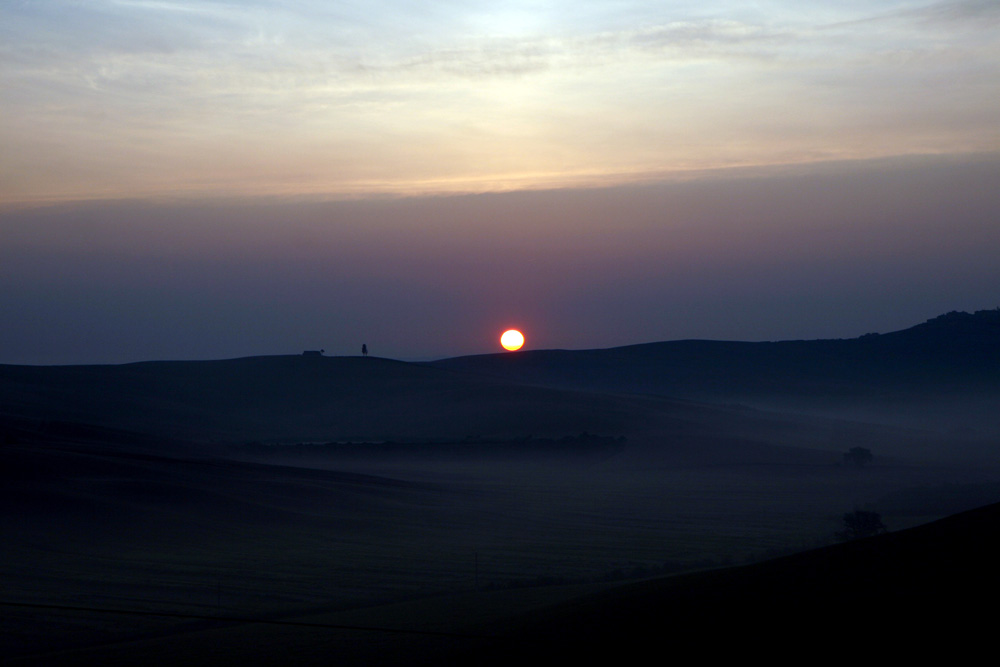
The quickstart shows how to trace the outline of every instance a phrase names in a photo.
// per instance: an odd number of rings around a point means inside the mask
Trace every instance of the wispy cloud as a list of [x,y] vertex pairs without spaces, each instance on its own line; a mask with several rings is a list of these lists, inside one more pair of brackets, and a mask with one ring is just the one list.
[[[41,186],[45,171],[75,169],[79,189],[98,179],[128,183],[152,167],[128,167],[138,155],[161,153],[159,183],[168,183],[188,152],[191,164],[202,164],[205,154],[233,156],[204,169],[272,160],[299,164],[313,187],[345,188],[349,182],[439,182],[464,173],[469,182],[516,181],[531,173],[623,173],[814,158],[1000,147],[988,115],[1000,87],[997,2],[892,3],[679,3],[601,2],[555,3],[539,10],[535,3],[450,2],[365,4],[358,2],[203,2],[140,0],[95,0],[91,2],[42,2],[0,6],[0,110],[6,120],[0,136],[6,147],[0,173],[15,176],[3,198]],[[215,183],[225,175],[204,173],[197,180]],[[230,178],[262,178],[239,169]],[[121,170],[110,167],[118,154]]]
[[950,0],[952,1],[938,2],[921,7],[901,9],[889,15],[907,19],[912,19],[935,25],[965,24],[976,29],[989,29],[1000,24],[1000,4],[992,0]]

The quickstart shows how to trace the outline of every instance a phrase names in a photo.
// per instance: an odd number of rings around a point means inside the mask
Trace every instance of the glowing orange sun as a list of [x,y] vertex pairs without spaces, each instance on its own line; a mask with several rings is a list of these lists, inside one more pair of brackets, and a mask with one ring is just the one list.
[[514,351],[520,349],[523,345],[525,340],[523,335],[519,330],[511,329],[504,332],[500,338],[500,342],[503,348],[509,351]]

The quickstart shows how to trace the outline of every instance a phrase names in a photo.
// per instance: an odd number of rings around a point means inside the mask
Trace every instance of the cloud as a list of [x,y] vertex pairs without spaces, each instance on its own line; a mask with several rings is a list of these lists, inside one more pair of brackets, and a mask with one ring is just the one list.
[[923,30],[942,30],[950,31],[960,28],[976,30],[990,30],[1000,22],[1000,5],[993,0],[947,0],[942,2],[922,3],[916,7],[907,6],[894,8],[887,11],[879,11],[878,7],[872,7],[862,16],[842,17],[819,26],[828,29],[854,28],[868,24],[876,26],[895,25],[909,28],[918,27]]
[[88,3],[45,2],[0,4],[0,110],[5,154],[0,159],[1,200],[119,190],[122,195],[195,189],[284,191],[296,182],[307,191],[355,192],[364,187],[406,191],[462,181],[470,188],[550,183],[563,179],[670,172],[683,169],[923,152],[954,152],[999,146],[993,114],[1000,75],[998,31],[982,29],[996,20],[996,3],[943,3],[886,12],[898,3],[697,3],[585,2],[555,4],[462,2],[213,2],[96,0]]
[[992,0],[954,0],[956,1],[939,2],[913,9],[906,9],[898,11],[895,15],[902,18],[913,19],[935,26],[955,24],[962,24],[980,29],[990,29],[1000,24],[1000,4]]

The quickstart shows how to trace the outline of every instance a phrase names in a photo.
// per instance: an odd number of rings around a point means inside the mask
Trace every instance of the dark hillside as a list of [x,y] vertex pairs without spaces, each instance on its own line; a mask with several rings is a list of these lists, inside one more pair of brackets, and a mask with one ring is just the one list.
[[[722,452],[767,449],[769,460],[786,458],[775,449],[789,446],[825,449],[841,446],[832,435],[844,427],[828,420],[789,419],[756,411],[658,397],[539,387],[404,362],[375,358],[279,356],[191,362],[154,362],[99,366],[0,366],[0,439],[17,441],[25,429],[48,438],[65,429],[107,429],[196,443],[330,444],[329,452],[339,443],[426,443],[447,444],[531,441],[539,446],[547,439],[594,434],[639,443],[650,439],[662,453],[692,450],[684,458],[702,461],[718,459]],[[864,441],[880,434],[863,426]]]
[[[892,638],[975,620],[967,591],[995,595],[990,566],[997,511],[964,515],[924,533],[908,531],[762,564],[618,586],[619,577],[683,571],[827,543],[850,507],[873,505],[894,529],[943,516],[939,490],[995,501],[995,442],[973,467],[957,460],[954,441],[887,427],[640,394],[633,382],[707,376],[720,397],[732,375],[770,387],[791,376],[829,400],[829,378],[839,378],[849,393],[860,372],[887,383],[895,371],[920,384],[906,364],[842,368],[844,356],[937,359],[920,372],[966,378],[979,372],[954,370],[964,348],[947,342],[958,336],[987,359],[993,340],[975,316],[949,316],[905,332],[845,341],[746,343],[680,342],[599,351],[510,354],[491,360],[509,366],[510,377],[380,359],[286,356],[209,361],[51,367],[0,366],[0,534],[8,547],[0,559],[6,594],[0,609],[3,655],[19,664],[196,664],[205,659],[214,664],[469,664],[455,655],[471,652],[480,664],[596,659],[632,663],[663,655],[772,653],[860,646],[844,638],[885,628]],[[523,358],[575,380],[566,387],[530,385],[517,374]],[[876,461],[862,470],[842,466],[842,452],[855,445],[874,449]],[[893,493],[899,513],[876,504]],[[915,456],[922,447],[933,454],[931,465]],[[753,373],[767,359],[773,375]]]
[[620,436],[664,422],[726,423],[719,409],[660,399],[649,399],[529,386],[393,360],[370,358],[281,356],[193,362],[149,362],[123,365],[38,367],[30,366],[0,366],[0,419],[34,421],[38,429],[59,421],[197,441],[230,442],[265,441],[310,442],[448,439],[511,437],[561,437],[586,432]]
[[150,362],[111,366],[64,366],[54,367],[0,366],[0,415],[43,421],[67,421],[204,441],[344,439],[409,439],[507,434],[513,428],[519,435],[539,433],[619,432],[623,414],[630,408],[563,391],[524,387],[386,359],[285,356],[190,362]]
[[853,339],[765,342],[689,340],[642,344],[601,350],[544,350],[454,358],[431,362],[433,366],[553,386],[595,387],[683,396],[712,397],[761,393],[831,396],[885,391],[920,392],[930,389],[1000,390],[1000,310],[947,314],[908,329],[884,335],[870,334]]
[[879,411],[922,416],[928,404],[941,405],[941,399],[956,402],[957,411],[949,421],[949,429],[965,423],[965,411],[972,410],[977,421],[996,411],[980,402],[986,397],[995,408],[1000,394],[1000,310],[971,313],[950,313],[903,331],[881,335],[872,333],[854,339],[766,342],[688,340],[645,344],[600,350],[541,350],[446,359],[431,363],[435,367],[541,386],[653,394],[713,402],[738,402],[759,407],[787,409],[807,408],[833,412],[866,408],[870,413],[858,416],[873,420]]
[[671,645],[672,650],[696,650],[707,656],[732,657],[762,650],[773,657],[801,655],[803,651],[821,650],[824,655],[854,655],[860,649],[870,655],[911,655],[942,649],[959,659],[990,641],[989,615],[982,603],[992,604],[1000,592],[993,549],[994,537],[1000,529],[1000,505],[995,504],[908,530],[824,548],[753,565],[632,584],[522,617],[503,631],[507,649],[481,656],[482,664],[510,664],[510,660],[612,660],[632,664]]

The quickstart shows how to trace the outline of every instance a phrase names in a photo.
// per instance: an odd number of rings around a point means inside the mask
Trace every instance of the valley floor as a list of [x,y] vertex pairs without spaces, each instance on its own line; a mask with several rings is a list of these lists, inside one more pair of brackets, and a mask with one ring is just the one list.
[[875,506],[893,531],[928,521],[997,495],[1000,476],[985,470],[888,460],[858,471],[841,466],[834,451],[803,450],[791,461],[781,449],[763,449],[740,463],[651,456],[665,445],[649,435],[603,457],[404,459],[310,461],[307,466],[281,456],[259,461],[131,451],[84,438],[6,444],[3,488],[0,493],[3,541],[0,656],[16,665],[85,661],[177,664],[212,654],[253,664],[277,664],[293,654],[301,664],[389,658],[478,650],[503,619],[611,586],[619,581],[747,562],[831,543],[846,510]]

